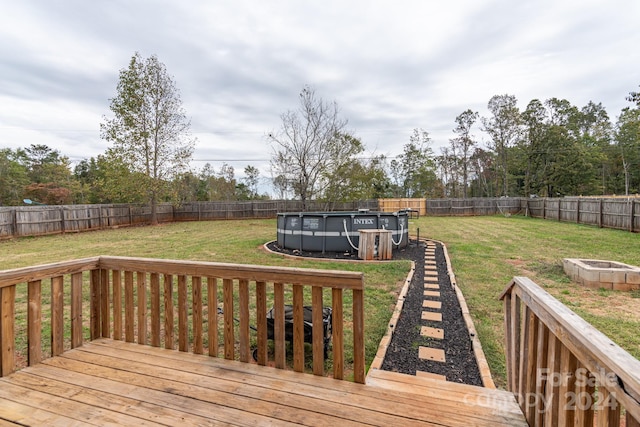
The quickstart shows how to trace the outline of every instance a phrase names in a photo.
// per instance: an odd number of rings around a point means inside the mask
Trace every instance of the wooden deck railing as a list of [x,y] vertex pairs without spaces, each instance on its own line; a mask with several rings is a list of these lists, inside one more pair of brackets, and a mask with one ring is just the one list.
[[640,362],[609,339],[529,279],[516,276],[500,297],[504,301],[507,372],[508,388],[515,394],[530,426],[536,426],[640,426]]
[[[258,365],[268,364],[267,305],[274,307],[272,363],[276,368],[286,368],[287,360],[285,337],[285,305],[293,305],[294,327],[292,349],[293,369],[302,373],[305,369],[305,351],[303,317],[305,304],[313,306],[313,325],[322,325],[323,305],[332,307],[332,343],[331,358],[334,378],[343,379],[345,375],[345,337],[347,325],[352,332],[353,377],[355,382],[364,383],[363,277],[362,273],[214,263],[103,256],[0,272],[0,377],[14,372],[20,364],[16,349],[26,339],[26,363],[30,366],[40,362],[44,357],[60,355],[65,349],[79,347],[85,339],[105,337],[200,354],[207,352],[210,356],[249,362],[255,347]],[[324,332],[322,327],[313,327],[312,350],[312,370],[315,375],[324,375]],[[43,307],[43,293],[51,308]],[[349,305],[352,309],[352,316],[344,316]]]

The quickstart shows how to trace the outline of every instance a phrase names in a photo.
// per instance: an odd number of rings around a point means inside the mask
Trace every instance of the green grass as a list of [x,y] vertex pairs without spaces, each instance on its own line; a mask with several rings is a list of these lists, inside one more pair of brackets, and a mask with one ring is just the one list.
[[[640,291],[628,293],[586,289],[574,284],[563,273],[561,261],[565,257],[607,259],[640,266],[640,235],[627,232],[516,216],[509,216],[455,218],[425,217],[410,222],[412,235],[419,227],[421,237],[443,241],[447,246],[458,282],[465,296],[495,380],[500,387],[505,385],[504,337],[502,304],[497,298],[514,276],[528,276],[636,357],[640,359],[640,337],[636,332],[640,327]],[[140,227],[84,233],[0,241],[0,270],[97,255],[111,255],[194,260],[359,271],[365,273],[365,338],[367,365],[374,357],[380,340],[385,332],[401,285],[409,269],[408,260],[379,264],[324,262],[308,260],[293,260],[266,253],[261,247],[267,241],[275,239],[275,220],[228,221],[177,223],[153,227]]]
[[[306,260],[295,260],[268,253],[261,248],[264,243],[275,239],[276,220],[244,220],[231,221],[174,223],[153,227],[137,227],[91,232],[0,241],[0,270],[41,264],[100,255],[109,255],[238,263],[247,264],[355,271],[362,271],[365,276],[365,350],[367,366],[371,362],[376,353],[380,341],[385,332],[400,289],[410,268],[410,261],[395,261],[387,263],[353,263]],[[26,329],[26,287],[22,286],[19,290],[17,310],[17,327],[20,332]],[[345,330],[345,340],[350,339],[351,330]],[[46,331],[43,331],[43,340],[46,340]],[[24,342],[20,341],[17,346],[24,346]]]
[[503,307],[498,297],[514,276],[527,276],[540,285],[637,358],[640,358],[640,302],[638,291],[632,293],[586,289],[571,282],[562,270],[562,258],[586,258],[612,260],[640,266],[640,235],[628,232],[517,216],[508,216],[454,218],[425,217],[412,221],[412,234],[420,227],[420,235],[442,241],[447,245],[457,280],[465,296],[496,383],[500,386],[506,385],[504,352]]

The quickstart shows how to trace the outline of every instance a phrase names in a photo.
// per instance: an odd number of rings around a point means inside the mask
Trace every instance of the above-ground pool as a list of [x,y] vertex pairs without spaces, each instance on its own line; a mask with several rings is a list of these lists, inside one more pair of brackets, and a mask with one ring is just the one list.
[[356,212],[315,212],[279,213],[277,219],[277,242],[279,246],[287,249],[318,252],[342,252],[358,250],[359,238],[359,229],[383,229],[392,231],[393,249],[406,247],[409,241],[408,226],[408,213],[403,211],[391,213],[387,212],[379,212],[360,211]]

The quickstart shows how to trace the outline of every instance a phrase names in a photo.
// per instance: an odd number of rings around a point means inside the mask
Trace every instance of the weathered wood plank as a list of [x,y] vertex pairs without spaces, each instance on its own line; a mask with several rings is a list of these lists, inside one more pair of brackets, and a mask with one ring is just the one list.
[[249,283],[246,279],[239,280],[239,356],[239,360],[245,363],[249,361],[251,352],[250,347],[250,322],[249,315],[250,317],[249,308]]
[[359,272],[351,272],[331,270],[304,269],[300,268],[248,265],[217,263],[197,261],[151,259],[125,257],[103,256],[99,258],[100,266],[104,268],[139,271],[148,273],[155,272],[163,274],[217,277],[231,279],[242,279],[251,281],[260,280],[268,282],[297,283],[304,283],[309,286],[336,287],[346,289],[363,289],[363,274]]
[[214,357],[218,357],[218,348],[219,344],[218,335],[218,287],[217,285],[218,279],[213,277],[207,277],[207,298],[208,314],[207,318],[208,326],[208,355]]
[[164,313],[164,347],[167,349],[173,349],[174,343],[174,315],[173,292],[173,276],[165,274],[163,277],[163,291]]
[[304,288],[300,285],[293,285],[293,369],[297,372],[304,372],[304,311]]
[[193,341],[193,352],[196,354],[203,354],[203,315],[202,292],[202,280],[200,276],[192,277],[192,302],[193,312],[192,319]]
[[133,271],[127,270],[124,275],[125,281],[125,342],[134,342],[135,337],[134,330],[135,325],[134,316],[134,286]]
[[15,307],[16,285],[8,287],[0,288],[0,377],[6,376],[15,371]]
[[232,360],[235,358],[235,354],[234,320],[233,285],[233,280],[229,279],[223,279],[223,294],[224,338],[224,355],[225,359]]
[[266,365],[267,359],[267,337],[268,335],[266,319],[267,313],[267,305],[266,282],[256,282],[256,316],[258,320],[256,328],[257,350],[257,363],[260,365]]
[[314,375],[324,375],[324,338],[323,315],[323,289],[320,287],[312,287],[312,321],[313,327],[312,331],[313,365],[313,371]]
[[187,298],[187,276],[183,275],[179,275],[178,278],[178,350],[184,352],[189,352],[189,334],[188,321]]
[[147,288],[146,273],[144,272],[137,271],[136,275],[137,297],[137,340],[138,344],[147,344]]
[[112,270],[111,274],[112,278],[113,318],[113,323],[114,327],[113,336],[114,340],[122,340],[123,327],[122,308],[122,275],[120,270]]
[[93,340],[101,337],[101,302],[100,269],[95,269],[90,271],[90,339]]
[[42,358],[42,337],[41,333],[42,329],[42,285],[41,280],[28,282],[28,290],[27,331],[28,353],[28,365],[32,366],[40,362]]
[[71,275],[71,348],[76,348],[82,346],[83,342],[83,320],[82,313],[83,311],[82,306],[83,300],[82,293],[83,277],[82,273],[75,273]]
[[333,369],[333,376],[337,379],[344,379],[344,325],[343,320],[344,316],[343,295],[343,289],[332,289],[332,347]]
[[161,320],[160,297],[160,275],[156,273],[150,273],[150,280],[149,288],[150,292],[150,307],[151,311],[150,316],[150,346],[159,347],[161,343]]
[[56,356],[60,354],[64,351],[64,276],[56,276],[51,279],[51,348],[52,356]]
[[0,273],[0,288],[19,283],[45,279],[56,276],[63,276],[83,271],[87,271],[98,268],[100,257],[94,257],[70,261],[66,261],[36,266],[5,270]]
[[275,283],[274,286],[274,342],[275,364],[276,368],[283,369],[286,367],[285,327],[284,302],[284,285],[281,283]]
[[108,338],[111,337],[110,332],[110,299],[108,270],[104,269],[100,269],[100,279],[99,277],[100,285],[100,304],[99,302],[100,310],[100,336]]
[[[364,333],[353,333],[353,355],[354,359],[353,363],[354,375],[354,381],[358,383],[365,383],[365,358],[364,337]],[[353,289],[353,331],[364,331],[364,291],[361,289]]]

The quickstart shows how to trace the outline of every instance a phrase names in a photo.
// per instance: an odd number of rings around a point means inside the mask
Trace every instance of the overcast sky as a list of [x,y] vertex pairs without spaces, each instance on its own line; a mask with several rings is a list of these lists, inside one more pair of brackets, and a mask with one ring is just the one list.
[[[636,0],[519,0],[402,0],[376,1],[232,0],[171,1],[109,0],[0,0],[0,147],[22,148],[43,143],[76,161],[106,152],[107,144],[99,137],[99,126],[105,115],[110,116],[109,99],[115,96],[119,70],[126,67],[136,50],[145,58],[155,53],[176,81],[197,142],[193,166],[200,169],[207,161],[217,170],[224,161],[232,165],[239,177],[247,163],[259,167],[263,177],[268,178],[271,149],[264,135],[281,127],[280,114],[298,106],[298,94],[304,85],[311,85],[324,100],[337,102],[352,131],[373,154],[399,155],[413,128],[423,128],[432,136],[434,152],[447,145],[458,114],[469,108],[487,116],[486,104],[493,95],[514,94],[523,110],[531,99],[565,98],[580,108],[592,101],[603,104],[613,122],[627,102],[624,98],[640,84],[640,1]],[[477,125],[474,133],[480,141],[486,138]]]

